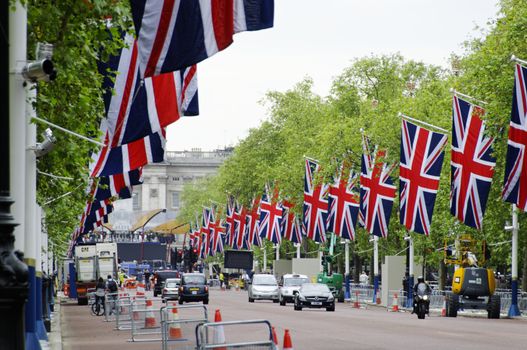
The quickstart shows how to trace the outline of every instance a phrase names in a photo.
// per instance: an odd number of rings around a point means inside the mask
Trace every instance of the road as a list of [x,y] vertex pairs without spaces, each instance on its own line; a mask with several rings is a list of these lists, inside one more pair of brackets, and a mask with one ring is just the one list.
[[[290,330],[294,349],[442,349],[479,349],[525,349],[527,342],[527,319],[510,319],[490,320],[486,318],[474,317],[443,318],[438,316],[428,317],[424,320],[418,320],[416,316],[403,312],[396,313],[388,312],[383,308],[353,309],[350,304],[337,304],[335,313],[322,310],[310,310],[294,311],[292,305],[283,306],[266,301],[248,302],[246,291],[223,291],[213,290],[210,297],[209,314],[213,318],[215,309],[220,309],[224,321],[251,319],[267,319],[275,326],[281,347],[285,328]],[[86,306],[67,305],[62,311],[63,343],[65,349],[116,349],[124,346],[128,349],[160,349],[160,343],[126,343],[130,336],[129,332],[112,330],[113,324],[105,323],[90,316]]]

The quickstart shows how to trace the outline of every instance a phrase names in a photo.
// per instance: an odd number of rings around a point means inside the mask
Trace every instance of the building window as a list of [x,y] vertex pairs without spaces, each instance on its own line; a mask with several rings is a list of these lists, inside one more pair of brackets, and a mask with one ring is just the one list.
[[140,201],[139,194],[137,192],[133,192],[132,194],[133,206],[133,210],[140,210]]
[[171,192],[172,198],[172,208],[179,208],[180,203],[179,198],[179,193],[177,192]]
[[156,198],[158,195],[158,190],[156,189],[150,189],[150,197],[152,198]]
[[180,177],[172,177],[172,181],[176,182],[179,181],[180,181]]

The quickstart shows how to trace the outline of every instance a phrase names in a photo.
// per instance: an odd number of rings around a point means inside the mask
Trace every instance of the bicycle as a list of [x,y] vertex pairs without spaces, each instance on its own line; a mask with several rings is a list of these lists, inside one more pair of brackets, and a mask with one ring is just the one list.
[[103,300],[103,298],[96,298],[96,301],[92,304],[91,309],[92,314],[97,316],[101,316],[105,314],[105,306]]

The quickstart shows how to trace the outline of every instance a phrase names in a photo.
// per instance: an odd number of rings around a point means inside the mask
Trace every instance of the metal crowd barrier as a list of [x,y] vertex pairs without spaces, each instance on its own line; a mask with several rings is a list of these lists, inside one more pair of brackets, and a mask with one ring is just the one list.
[[[374,291],[374,287],[369,285],[355,284],[350,284],[350,302],[354,302],[358,300],[361,305],[369,304],[373,302]],[[377,297],[382,295],[382,290],[379,286],[377,293]]]
[[96,289],[94,288],[88,288],[87,290],[88,304],[91,308],[91,305],[95,303],[95,293]]
[[128,298],[128,294],[124,295],[123,293],[107,293],[106,292],[104,301],[105,315],[104,321],[107,322],[115,322],[116,318],[116,316],[117,300],[121,298]]
[[131,302],[131,311],[130,323],[131,337],[130,341],[134,342],[147,341],[161,341],[161,318],[160,309],[161,307],[159,299],[149,299],[152,304],[151,308],[147,306],[147,300],[144,298],[137,298]]
[[[208,313],[206,305],[188,305],[178,306],[174,303],[161,308],[161,330],[162,350],[183,349],[196,349],[195,329],[199,324],[208,323]],[[177,310],[177,317],[176,315],[174,310]]]
[[195,330],[196,336],[196,349],[200,350],[209,349],[218,349],[216,348],[229,349],[233,348],[240,349],[247,349],[262,350],[267,349],[271,350],[275,349],[272,336],[272,330],[270,322],[266,320],[247,320],[243,321],[233,321],[223,322],[203,323],[198,325]]
[[115,305],[115,319],[116,325],[115,330],[131,330],[131,312],[130,312],[132,304],[132,297],[124,297],[116,300]]

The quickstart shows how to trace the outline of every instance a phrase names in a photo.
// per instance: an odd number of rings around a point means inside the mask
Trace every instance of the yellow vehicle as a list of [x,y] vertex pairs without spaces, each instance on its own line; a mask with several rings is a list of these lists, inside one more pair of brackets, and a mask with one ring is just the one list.
[[[478,267],[478,259],[474,253],[477,249],[477,243],[471,236],[465,235],[456,239],[455,246],[455,255],[446,253],[449,251],[447,243],[445,241],[445,263],[459,266],[454,273],[452,284],[452,293],[446,296],[446,317],[457,317],[457,313],[459,309],[478,309],[487,310],[488,318],[500,318],[500,313],[501,301],[500,296],[494,295],[495,291],[495,281],[493,269]],[[486,245],[483,241],[481,245],[482,254],[480,263],[484,265],[486,257]]]

